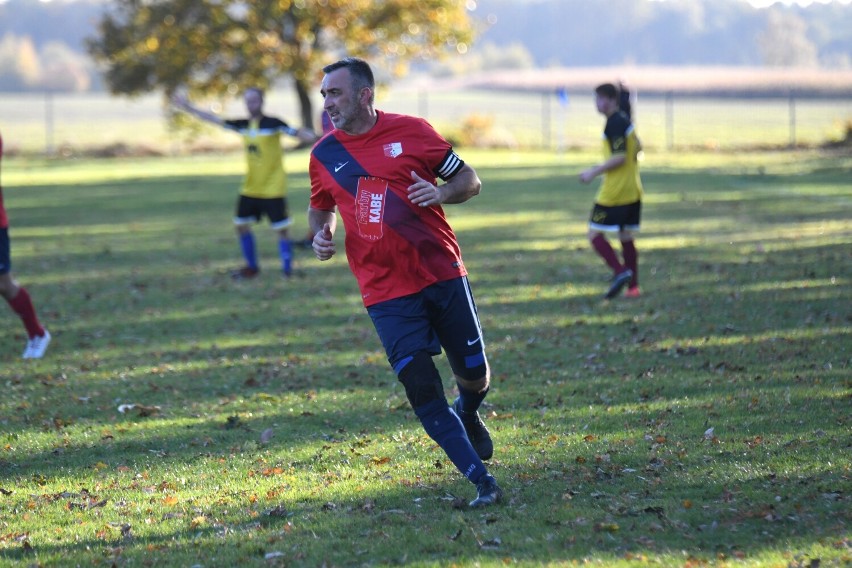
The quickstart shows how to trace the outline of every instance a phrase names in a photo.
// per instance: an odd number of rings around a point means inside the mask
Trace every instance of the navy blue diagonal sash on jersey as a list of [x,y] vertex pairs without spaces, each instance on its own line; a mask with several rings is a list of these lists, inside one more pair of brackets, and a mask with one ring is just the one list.
[[316,158],[327,170],[339,186],[354,196],[357,192],[358,177],[366,177],[370,175],[366,170],[346,149],[332,134],[325,138],[313,149],[313,153]]
[[[386,197],[387,202],[384,214],[384,224],[409,242],[422,254],[445,250],[433,234],[423,230],[423,224],[407,202],[393,191],[389,190]],[[326,169],[340,187],[355,197],[359,178],[372,176],[332,134],[321,141],[313,150],[314,156]]]

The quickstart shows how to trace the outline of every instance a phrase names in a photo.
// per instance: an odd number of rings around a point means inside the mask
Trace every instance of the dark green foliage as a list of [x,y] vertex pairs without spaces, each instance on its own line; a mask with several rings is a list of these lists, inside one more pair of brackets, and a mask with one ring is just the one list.
[[185,84],[193,94],[225,96],[252,86],[266,88],[283,78],[291,78],[298,95],[303,124],[312,125],[314,118],[308,93],[323,65],[343,54],[372,57],[375,65],[396,74],[414,59],[441,55],[468,44],[472,35],[464,6],[448,0],[395,0],[381,3],[333,0],[322,2],[247,0],[165,0],[141,3],[136,0],[118,0],[102,18],[97,35],[87,41],[88,50],[104,69],[111,92],[130,95],[162,90],[168,95]]

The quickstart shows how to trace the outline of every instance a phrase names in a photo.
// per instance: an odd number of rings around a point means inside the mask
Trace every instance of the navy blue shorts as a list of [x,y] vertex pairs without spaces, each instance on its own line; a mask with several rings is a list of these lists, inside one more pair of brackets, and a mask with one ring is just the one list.
[[460,277],[430,285],[418,293],[378,303],[367,308],[392,367],[397,374],[408,358],[421,351],[434,355],[440,354],[443,347],[454,374],[466,380],[477,380],[485,376],[484,368],[486,360],[480,322],[467,277]]
[[288,213],[286,198],[259,198],[240,195],[237,202],[234,223],[237,225],[246,225],[258,222],[265,216],[269,219],[271,227],[276,230],[284,229],[290,225],[292,221]]
[[8,274],[11,270],[10,243],[8,228],[2,228],[0,231],[0,274]]

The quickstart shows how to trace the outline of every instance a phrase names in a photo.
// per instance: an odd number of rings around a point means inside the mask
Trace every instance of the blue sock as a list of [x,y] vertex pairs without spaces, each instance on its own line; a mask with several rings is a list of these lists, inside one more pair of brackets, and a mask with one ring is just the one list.
[[465,413],[472,413],[476,412],[485,398],[490,388],[482,392],[476,392],[464,389],[457,383],[460,401],[459,406],[460,410]]
[[291,241],[288,239],[284,238],[279,240],[279,253],[284,274],[289,276],[292,272],[292,248]]
[[450,409],[446,400],[434,400],[414,410],[428,435],[442,448],[454,465],[470,480],[475,483],[487,470],[468,440],[463,426],[459,418]]
[[239,234],[239,240],[243,256],[245,258],[247,266],[252,269],[258,269],[258,263],[256,253],[254,234],[251,232]]

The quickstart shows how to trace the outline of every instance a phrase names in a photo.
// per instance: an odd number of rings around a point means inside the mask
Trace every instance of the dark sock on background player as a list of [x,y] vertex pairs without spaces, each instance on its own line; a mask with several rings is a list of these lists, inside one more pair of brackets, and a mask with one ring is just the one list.
[[289,277],[292,273],[292,260],[293,258],[291,241],[287,238],[283,238],[279,240],[279,254],[281,262],[283,274]]
[[19,287],[18,292],[14,298],[7,301],[12,309],[21,319],[26,329],[30,340],[34,337],[43,336],[45,332],[38,319],[32,302],[27,290],[23,287]]
[[240,233],[239,238],[242,253],[248,268],[254,270],[258,270],[258,264],[256,250],[255,239],[252,232],[248,232],[246,233]]
[[618,274],[624,271],[625,267],[620,263],[614,250],[607,239],[601,234],[599,234],[592,239],[591,243],[596,253],[603,258],[609,267],[613,270],[614,274]]
[[638,253],[633,240],[621,241],[622,251],[625,267],[633,272],[633,276],[627,286],[631,288],[638,286]]

